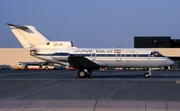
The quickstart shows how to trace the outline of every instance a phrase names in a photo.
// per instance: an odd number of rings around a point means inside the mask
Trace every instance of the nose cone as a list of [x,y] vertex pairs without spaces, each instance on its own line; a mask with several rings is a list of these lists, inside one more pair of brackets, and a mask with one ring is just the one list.
[[167,66],[169,66],[175,63],[174,62],[174,61],[168,58],[167,59]]

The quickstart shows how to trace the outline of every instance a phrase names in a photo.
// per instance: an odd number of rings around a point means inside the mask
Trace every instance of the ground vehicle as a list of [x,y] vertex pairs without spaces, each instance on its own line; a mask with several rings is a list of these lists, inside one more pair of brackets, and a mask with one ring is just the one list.
[[4,65],[0,65],[0,70],[13,70],[13,67],[9,65],[3,64]]
[[53,64],[52,63],[42,62],[19,62],[18,64],[14,66],[14,69],[20,69],[25,70],[23,69],[28,70],[51,70],[55,68]]
[[18,70],[19,68],[19,70],[22,69],[22,70],[25,69],[25,65],[23,63],[19,63],[15,65],[14,64],[14,69]]

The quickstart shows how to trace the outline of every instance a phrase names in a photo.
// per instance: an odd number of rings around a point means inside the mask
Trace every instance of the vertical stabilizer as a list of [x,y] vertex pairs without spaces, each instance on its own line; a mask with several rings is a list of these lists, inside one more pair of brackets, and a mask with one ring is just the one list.
[[33,50],[38,47],[35,46],[44,45],[45,45],[51,41],[47,38],[34,27],[32,26],[23,26],[11,24],[7,23],[7,25],[9,25],[11,29],[11,30],[14,34],[16,37],[20,42],[26,50]]

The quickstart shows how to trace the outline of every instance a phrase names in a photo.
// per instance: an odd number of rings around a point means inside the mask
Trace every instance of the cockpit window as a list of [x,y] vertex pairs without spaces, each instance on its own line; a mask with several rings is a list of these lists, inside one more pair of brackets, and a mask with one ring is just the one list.
[[157,52],[151,52],[150,56],[153,57],[164,57],[161,53]]

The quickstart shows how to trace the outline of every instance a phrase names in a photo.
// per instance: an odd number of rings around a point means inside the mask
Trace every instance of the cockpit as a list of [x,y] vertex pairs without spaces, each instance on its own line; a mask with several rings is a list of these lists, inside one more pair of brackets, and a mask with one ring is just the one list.
[[156,51],[152,52],[151,51],[150,57],[164,57],[162,54]]

